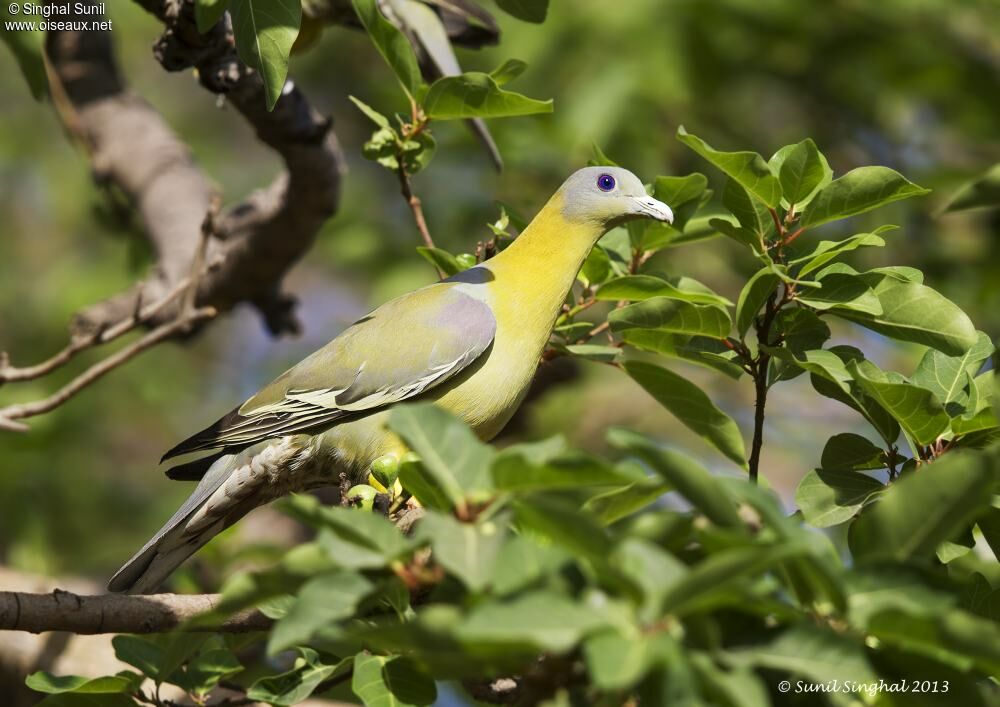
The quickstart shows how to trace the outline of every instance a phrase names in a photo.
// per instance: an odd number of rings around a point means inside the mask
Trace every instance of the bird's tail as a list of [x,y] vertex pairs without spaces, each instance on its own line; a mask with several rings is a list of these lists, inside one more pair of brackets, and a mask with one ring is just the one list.
[[274,498],[260,487],[267,471],[257,464],[251,449],[235,454],[223,454],[213,463],[188,499],[154,536],[110,579],[108,586],[109,591],[140,594],[153,592],[168,576],[171,572],[213,537],[257,506]]

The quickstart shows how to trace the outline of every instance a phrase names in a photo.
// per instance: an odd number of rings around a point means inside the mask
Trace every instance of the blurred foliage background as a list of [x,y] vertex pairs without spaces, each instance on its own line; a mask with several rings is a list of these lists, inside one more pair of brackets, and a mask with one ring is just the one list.
[[[472,251],[498,213],[497,199],[529,218],[568,173],[586,163],[594,145],[644,178],[707,169],[673,135],[682,123],[720,149],[753,149],[767,156],[782,145],[812,136],[838,174],[861,164],[885,164],[934,191],[930,197],[889,207],[901,229],[889,235],[889,248],[855,256],[864,267],[903,263],[924,269],[929,283],[960,305],[995,339],[1000,333],[1000,259],[994,256],[1000,213],[986,211],[941,216],[940,209],[958,186],[1000,159],[1000,6],[988,0],[630,0],[626,3],[554,1],[544,25],[527,24],[496,12],[502,31],[500,46],[482,51],[459,50],[464,69],[490,70],[511,56],[529,63],[515,90],[556,102],[552,115],[496,121],[490,125],[508,166],[498,175],[471,136],[458,122],[434,126],[439,148],[430,168],[413,179],[438,244],[455,252]],[[342,207],[288,283],[300,299],[305,331],[299,339],[272,340],[249,310],[216,321],[198,340],[156,348],[48,416],[32,419],[30,434],[0,437],[0,564],[42,573],[106,577],[173,511],[190,489],[163,477],[155,465],[163,450],[217,417],[375,305],[436,277],[414,250],[419,238],[393,176],[359,154],[372,126],[346,98],[352,94],[385,113],[405,108],[397,85],[363,33],[331,27],[310,51],[293,57],[291,72],[320,110],[332,114],[350,166]],[[149,263],[141,236],[115,215],[91,181],[87,161],[67,139],[50,107],[32,101],[8,53],[0,57],[0,215],[0,346],[21,366],[40,360],[65,344],[65,324],[76,309],[125,288]],[[237,116],[215,103],[190,74],[165,74],[149,50],[162,27],[132,2],[108,4],[123,69],[133,87],[160,110],[232,201],[269,181],[279,165]],[[602,450],[605,428],[616,423],[649,432],[725,471],[726,467],[623,374],[595,364],[534,399],[507,442],[563,433],[577,446]],[[801,408],[804,377],[776,389],[769,410],[762,473],[788,500],[801,476],[815,465],[829,429],[857,429],[861,418],[832,402]],[[658,257],[664,270],[697,278],[733,300],[755,264],[726,238],[665,250]],[[698,381],[747,430],[754,393],[748,380],[737,383],[678,365],[676,369]],[[848,336],[868,336],[861,347],[882,367],[912,372],[918,355],[846,327],[830,343],[852,343]],[[63,370],[60,377],[0,389],[0,404],[38,397],[72,374]]]

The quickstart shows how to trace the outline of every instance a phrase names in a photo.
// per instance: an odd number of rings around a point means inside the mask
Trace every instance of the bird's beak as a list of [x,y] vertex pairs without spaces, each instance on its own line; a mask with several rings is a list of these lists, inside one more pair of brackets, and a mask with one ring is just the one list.
[[650,196],[645,196],[641,197],[633,197],[634,201],[635,215],[649,217],[662,222],[673,223],[673,213],[668,205]]

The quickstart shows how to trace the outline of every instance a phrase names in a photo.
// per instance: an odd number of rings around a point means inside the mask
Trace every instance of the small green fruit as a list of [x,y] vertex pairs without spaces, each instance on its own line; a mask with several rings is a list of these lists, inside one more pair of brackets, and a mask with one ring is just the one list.
[[372,486],[365,484],[358,484],[347,491],[346,498],[350,504],[365,510],[372,510],[375,498],[379,491]]
[[399,460],[397,456],[392,454],[388,454],[380,457],[371,463],[371,470],[372,474],[380,485],[385,489],[392,488],[399,474]]

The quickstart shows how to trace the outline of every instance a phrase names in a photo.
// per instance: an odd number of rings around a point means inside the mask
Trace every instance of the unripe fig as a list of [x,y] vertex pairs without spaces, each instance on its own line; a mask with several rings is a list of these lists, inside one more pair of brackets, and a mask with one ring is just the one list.
[[367,484],[358,484],[347,491],[346,498],[350,504],[365,510],[372,510],[376,495],[379,493],[377,489]]

